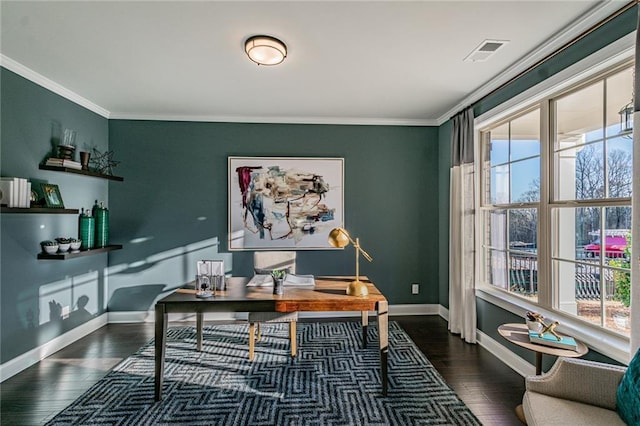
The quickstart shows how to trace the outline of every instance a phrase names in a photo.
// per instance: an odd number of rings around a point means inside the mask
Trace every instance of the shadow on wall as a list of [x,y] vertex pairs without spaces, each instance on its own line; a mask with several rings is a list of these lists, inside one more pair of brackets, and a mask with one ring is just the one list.
[[100,278],[97,270],[89,273],[76,276],[40,286],[36,308],[31,298],[19,299],[16,307],[19,312],[25,312],[21,320],[23,327],[13,329],[5,342],[14,341],[27,348],[36,347],[47,342],[52,338],[69,331],[93,319],[98,315]]
[[[231,254],[218,253],[219,239],[215,237],[209,239],[174,248],[150,255],[142,259],[135,259],[129,262],[110,266],[107,272],[109,293],[107,307],[108,312],[132,312],[149,311],[158,299],[167,295],[176,289],[184,286],[195,279],[197,260],[222,260],[225,264],[225,272],[229,273],[232,269]],[[133,244],[152,244],[154,237],[144,237],[129,241]]]
[[109,312],[120,311],[148,311],[153,305],[155,301],[165,288],[166,284],[148,284],[129,287],[123,287],[116,290],[112,295],[108,302],[107,309]]

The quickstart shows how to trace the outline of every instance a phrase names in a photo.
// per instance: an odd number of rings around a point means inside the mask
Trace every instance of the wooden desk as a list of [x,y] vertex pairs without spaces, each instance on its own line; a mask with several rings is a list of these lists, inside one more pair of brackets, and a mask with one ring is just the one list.
[[542,374],[542,355],[545,354],[561,357],[580,357],[587,353],[589,349],[585,344],[576,339],[577,347],[577,351],[565,349],[556,348],[529,342],[528,328],[526,324],[514,323],[500,325],[498,329],[499,334],[512,343],[535,352],[536,354],[536,375]]
[[361,281],[368,283],[369,296],[363,297],[345,295],[346,287],[355,277],[315,277],[315,287],[285,287],[284,295],[273,295],[272,287],[246,287],[249,278],[233,277],[227,279],[227,292],[217,292],[215,297],[208,299],[196,299],[194,290],[180,289],[157,302],[155,306],[155,401],[161,400],[163,383],[168,313],[196,313],[197,325],[197,350],[202,350],[202,336],[203,314],[207,312],[280,312],[313,311],[362,311],[363,347],[365,347],[367,339],[368,311],[376,311],[378,319],[378,324],[382,395],[387,395],[388,325],[388,301],[366,277],[360,277]]

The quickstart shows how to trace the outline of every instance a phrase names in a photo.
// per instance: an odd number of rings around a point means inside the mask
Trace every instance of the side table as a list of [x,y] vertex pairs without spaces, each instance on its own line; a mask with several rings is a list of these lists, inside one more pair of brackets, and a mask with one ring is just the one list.
[[514,323],[508,323],[498,327],[499,334],[512,343],[535,352],[536,356],[535,369],[536,367],[536,375],[542,374],[542,355],[545,354],[561,357],[580,357],[586,354],[589,349],[584,343],[576,339],[577,349],[575,350],[556,348],[529,342],[528,328],[526,324]]

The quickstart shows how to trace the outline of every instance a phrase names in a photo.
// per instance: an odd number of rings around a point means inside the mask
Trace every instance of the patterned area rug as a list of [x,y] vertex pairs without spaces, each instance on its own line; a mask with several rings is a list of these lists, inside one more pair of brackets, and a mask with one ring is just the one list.
[[169,328],[163,400],[154,403],[154,347],[152,341],[123,362],[47,424],[49,425],[335,425],[480,425],[479,421],[450,388],[431,364],[396,322],[389,323],[389,388],[387,397],[381,397],[377,326],[369,326],[368,348],[361,350],[361,328],[358,322],[320,323],[298,323],[298,358],[289,357],[288,324],[264,324],[262,341],[257,344],[254,362],[248,362],[247,325],[241,324],[206,326],[203,351],[197,353],[195,329],[191,327]]

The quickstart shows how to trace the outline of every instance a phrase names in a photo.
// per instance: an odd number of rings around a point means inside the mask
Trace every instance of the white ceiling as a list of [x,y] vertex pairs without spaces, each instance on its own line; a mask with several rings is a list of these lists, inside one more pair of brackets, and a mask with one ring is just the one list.
[[[452,114],[601,19],[625,5],[627,1],[563,0],[545,1],[295,1],[281,2],[259,1],[138,1],[85,1],[55,2],[1,1],[1,43],[2,65],[112,118],[309,123],[398,124],[434,125],[445,121]],[[285,63],[275,67],[257,66],[244,55],[243,41],[256,33],[278,37],[289,47]],[[463,62],[464,58],[486,38],[511,41],[486,62]]]

